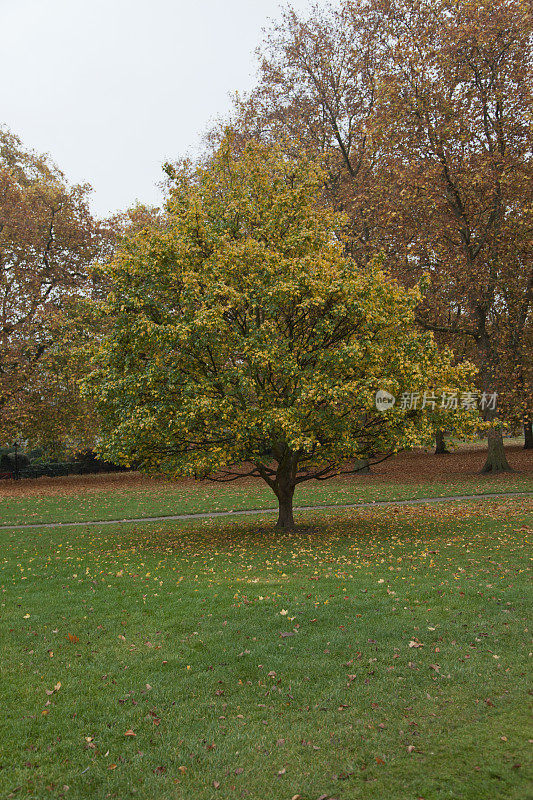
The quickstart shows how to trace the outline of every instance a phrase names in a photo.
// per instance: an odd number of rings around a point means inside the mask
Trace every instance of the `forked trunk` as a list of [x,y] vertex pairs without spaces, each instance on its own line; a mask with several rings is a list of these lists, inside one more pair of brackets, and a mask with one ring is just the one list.
[[445,454],[450,453],[446,447],[445,434],[443,430],[437,429],[435,432],[435,439],[436,445],[435,450],[435,454]]
[[524,422],[524,449],[533,449],[533,424],[531,420]]
[[481,472],[484,473],[493,473],[512,470],[508,462],[504,448],[502,431],[498,424],[488,429],[487,438],[488,449],[486,461]]

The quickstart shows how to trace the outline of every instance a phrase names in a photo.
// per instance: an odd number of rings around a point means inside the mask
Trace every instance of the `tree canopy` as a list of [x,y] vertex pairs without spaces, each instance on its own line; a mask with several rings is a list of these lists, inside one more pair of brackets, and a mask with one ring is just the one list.
[[320,202],[324,176],[315,162],[290,158],[279,147],[250,142],[241,148],[230,135],[207,165],[193,169],[186,165],[171,174],[173,187],[165,216],[128,236],[106,273],[112,289],[105,305],[108,332],[100,339],[87,385],[96,398],[106,431],[101,453],[107,458],[157,472],[229,480],[243,474],[261,477],[273,490],[279,500],[281,528],[293,525],[292,498],[298,483],[357,469],[354,460],[376,461],[431,436],[432,423],[421,410],[375,410],[375,393],[379,388],[393,392],[466,387],[474,372],[469,364],[453,368],[451,353],[438,351],[431,334],[413,328],[414,309],[421,299],[419,289],[404,290],[374,263],[362,267],[346,256],[342,233],[346,220]]
[[[404,285],[410,286],[426,274],[430,285],[417,312],[417,323],[434,331],[442,342],[453,346],[459,360],[467,353],[480,367],[479,387],[500,392],[499,411],[508,418],[521,416],[530,429],[532,387],[529,363],[533,277],[531,266],[531,198],[532,175],[531,104],[532,6],[523,0],[407,0],[343,0],[337,5],[316,6],[303,15],[288,9],[262,45],[259,82],[250,95],[238,102],[236,128],[242,136],[285,142],[289,152],[302,151],[324,157],[327,165],[325,189],[335,204],[349,215],[349,249],[361,256],[383,251],[387,266]],[[507,467],[501,436],[496,423],[489,439],[488,469]]]
[[106,238],[103,227],[91,216],[87,201],[89,186],[69,186],[60,170],[45,156],[38,155],[26,149],[15,135],[0,128],[0,442],[4,444],[19,436],[47,436],[55,423],[57,436],[65,435],[64,424],[68,406],[79,422],[80,416],[74,406],[78,388],[68,376],[46,359],[57,337],[61,319],[65,317],[70,299],[90,292],[90,270],[95,258],[101,254]]

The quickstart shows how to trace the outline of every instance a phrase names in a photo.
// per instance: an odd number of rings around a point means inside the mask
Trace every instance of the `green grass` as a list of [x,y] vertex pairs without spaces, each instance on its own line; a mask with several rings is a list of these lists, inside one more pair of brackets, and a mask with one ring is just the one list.
[[3,679],[0,683],[1,797],[144,800],[289,800],[293,797],[379,800],[523,798],[528,796],[527,676],[529,644],[525,538],[533,523],[530,502],[511,500],[460,506],[342,513],[335,521],[325,514],[304,517],[307,527],[291,535],[274,534],[267,519],[161,524],[1,532],[1,658]]
[[[276,500],[271,490],[261,481],[243,486],[201,482],[195,485],[175,483],[154,483],[154,487],[104,491],[62,495],[13,497],[0,499],[0,524],[14,524],[122,519],[225,510],[245,510],[275,507]],[[466,494],[533,491],[533,480],[525,475],[517,475],[504,480],[488,476],[465,478],[445,482],[373,484],[365,484],[364,478],[353,482],[338,480],[323,482],[314,481],[300,485],[295,496],[295,505],[337,505],[378,500],[391,500]]]

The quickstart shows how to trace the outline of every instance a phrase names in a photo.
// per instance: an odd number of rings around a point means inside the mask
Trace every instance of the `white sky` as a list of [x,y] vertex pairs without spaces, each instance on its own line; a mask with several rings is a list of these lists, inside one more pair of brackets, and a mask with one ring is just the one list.
[[[236,90],[245,91],[253,85],[256,67],[254,52],[262,37],[261,27],[281,15],[280,0],[140,0],[0,0],[0,122],[12,129],[28,147],[50,154],[72,183],[90,182],[94,189],[92,204],[96,214],[103,215],[129,206],[137,199],[149,203],[160,203],[160,194],[155,184],[162,179],[161,163],[195,152],[210,122],[231,109],[230,94]],[[295,0],[290,4],[299,11],[309,8],[308,0]]]

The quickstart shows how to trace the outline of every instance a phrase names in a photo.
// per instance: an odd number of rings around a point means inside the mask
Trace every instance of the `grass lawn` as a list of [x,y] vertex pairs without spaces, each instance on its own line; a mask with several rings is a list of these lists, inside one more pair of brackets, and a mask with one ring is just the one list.
[[[121,519],[182,514],[209,511],[273,508],[278,504],[271,490],[261,480],[252,480],[237,484],[226,484],[203,482],[158,482],[134,488],[114,488],[108,491],[67,493],[24,495],[0,498],[0,524],[13,524]],[[326,482],[312,481],[298,486],[294,505],[305,506],[325,504],[338,505],[379,500],[390,500],[468,494],[533,491],[533,477],[529,474],[506,475],[504,483],[501,476],[474,476],[416,483],[385,483],[373,484],[360,477],[357,481],[339,479]]]
[[290,800],[294,797],[378,800],[526,798],[529,792],[528,667],[527,535],[533,524],[533,502],[517,500],[462,504],[301,516],[304,527],[295,534],[275,535],[267,518],[175,523],[1,532],[1,744],[0,797],[9,798],[185,800]]

